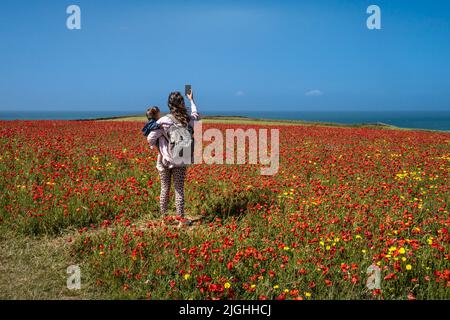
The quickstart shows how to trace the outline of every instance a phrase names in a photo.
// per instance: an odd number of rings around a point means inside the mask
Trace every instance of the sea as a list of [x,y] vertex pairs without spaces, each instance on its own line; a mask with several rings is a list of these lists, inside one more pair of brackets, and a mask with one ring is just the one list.
[[[210,111],[204,112],[204,115],[239,116],[263,119],[292,120],[299,120],[319,122],[329,122],[341,124],[365,124],[382,123],[403,128],[408,128],[450,131],[450,110],[448,111],[341,111],[279,111],[275,112],[237,111],[220,112]],[[72,120],[104,118],[122,116],[132,114],[141,114],[138,112],[129,112],[125,114],[122,112],[100,111],[91,111],[57,112],[53,111],[37,112],[0,111],[0,120]]]

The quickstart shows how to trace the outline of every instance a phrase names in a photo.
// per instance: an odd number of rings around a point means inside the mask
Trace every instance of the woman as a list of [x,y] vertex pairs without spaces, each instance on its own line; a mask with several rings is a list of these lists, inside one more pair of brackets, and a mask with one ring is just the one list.
[[180,125],[193,127],[193,122],[199,119],[199,115],[193,99],[193,95],[192,91],[187,96],[191,105],[191,112],[189,116],[183,96],[180,92],[172,92],[168,97],[168,106],[171,114],[160,118],[157,122],[160,126],[160,128],[151,132],[147,138],[150,146],[159,145],[159,152],[157,160],[157,168],[159,172],[161,182],[160,205],[161,213],[164,217],[167,213],[169,200],[169,194],[172,175],[174,183],[176,211],[178,215],[185,223],[190,224],[190,221],[184,219],[184,182],[186,175],[186,165],[174,165],[169,150],[169,145],[167,137],[167,133],[170,127],[174,125],[174,120]]

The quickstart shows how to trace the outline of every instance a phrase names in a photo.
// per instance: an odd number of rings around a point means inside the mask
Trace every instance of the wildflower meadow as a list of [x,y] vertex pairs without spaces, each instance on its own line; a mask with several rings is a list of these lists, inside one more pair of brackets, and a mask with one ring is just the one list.
[[[2,239],[6,246],[19,239],[53,242],[69,258],[63,268],[45,271],[60,274],[63,281],[51,284],[60,288],[61,294],[73,294],[65,287],[66,267],[75,263],[81,270],[81,292],[86,297],[140,299],[450,299],[449,226],[450,133],[440,132],[333,126],[219,123],[203,123],[203,131],[213,127],[223,131],[230,128],[276,128],[280,129],[278,174],[263,176],[257,164],[197,164],[189,166],[186,184],[186,212],[196,218],[192,227],[180,227],[169,223],[173,216],[164,219],[159,216],[159,177],[155,166],[157,151],[150,149],[140,131],[142,122],[82,121],[0,121],[0,231],[9,237]],[[380,285],[376,288],[367,287],[369,266],[380,268]]]

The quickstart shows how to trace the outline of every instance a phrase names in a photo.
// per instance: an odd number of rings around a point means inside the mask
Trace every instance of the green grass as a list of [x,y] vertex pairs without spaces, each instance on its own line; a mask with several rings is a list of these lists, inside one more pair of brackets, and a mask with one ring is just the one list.
[[[319,126],[348,127],[368,127],[375,128],[398,129],[403,129],[397,127],[381,123],[369,124],[344,124],[328,122],[321,122],[297,120],[286,120],[264,119],[235,116],[203,116],[202,121],[207,124],[210,123],[231,124],[254,125],[290,126],[296,126],[301,125],[312,126],[310,125]],[[129,116],[124,116],[107,118],[93,119],[100,121],[107,121],[144,122],[148,119],[144,116],[131,115]]]
[[58,238],[43,236],[38,238],[20,235],[10,229],[5,227],[0,227],[0,299],[75,299],[82,299],[84,291],[69,291],[66,287],[66,280],[68,275],[66,273],[67,267],[76,263],[69,254],[67,239],[66,236]]

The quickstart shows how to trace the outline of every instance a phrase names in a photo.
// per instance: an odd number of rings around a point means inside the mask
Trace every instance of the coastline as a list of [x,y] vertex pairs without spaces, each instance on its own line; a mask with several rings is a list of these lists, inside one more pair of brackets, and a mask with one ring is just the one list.
[[[340,127],[347,128],[368,128],[377,129],[400,130],[413,130],[435,132],[449,132],[444,130],[423,129],[415,128],[404,128],[380,122],[368,123],[351,123],[353,124],[334,122],[316,121],[312,121],[292,119],[276,119],[262,118],[243,116],[213,115],[209,115],[205,116],[202,116],[202,120],[206,123],[216,123],[239,124],[273,125],[294,126],[296,125],[311,126]],[[145,122],[146,120],[145,116],[139,115],[124,115],[122,116],[117,116],[83,119],[76,119],[70,121],[104,121],[127,122]]]
[[[311,121],[292,119],[278,119],[260,118],[244,116],[213,115],[208,115],[206,116],[202,116],[202,120],[206,123],[217,123],[240,124],[272,125],[294,125],[338,127],[357,128],[367,127],[372,128],[384,129],[407,130],[416,130],[414,129],[398,127],[380,122],[372,123],[358,123],[350,124],[334,122]],[[71,121],[114,121],[119,122],[123,121],[126,122],[145,122],[147,117],[140,115],[126,115],[122,116],[105,117],[86,119],[76,119]],[[435,131],[437,130],[419,129],[417,130]]]
[[[400,126],[399,125],[386,123],[379,121],[346,122],[296,119],[288,119],[278,118],[234,115],[207,114],[209,115],[202,115],[202,120],[206,123],[217,123],[251,125],[269,125],[274,126],[278,125],[285,126],[293,125],[306,126],[320,126],[331,127],[354,128],[369,128],[376,129],[401,130],[450,133],[449,129],[441,129]],[[108,121],[143,122],[147,121],[146,117],[141,114],[131,114],[123,115],[104,115],[99,116],[95,115],[90,117],[57,118],[48,118],[36,119],[32,117],[28,118],[12,118],[0,119],[0,121]]]

